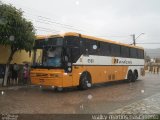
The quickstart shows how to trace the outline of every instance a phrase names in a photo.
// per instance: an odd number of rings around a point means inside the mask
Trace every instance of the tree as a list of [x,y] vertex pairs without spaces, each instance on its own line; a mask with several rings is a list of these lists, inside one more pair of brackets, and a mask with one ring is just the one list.
[[12,60],[15,53],[20,50],[26,50],[27,52],[32,50],[35,38],[35,33],[34,28],[31,22],[27,21],[22,15],[23,15],[23,12],[22,11],[17,9],[11,5],[4,4],[0,4],[0,44],[5,46],[9,46],[10,51],[11,51],[8,59],[6,63],[5,75],[3,85],[5,86],[7,85],[7,81],[9,70],[9,66]]

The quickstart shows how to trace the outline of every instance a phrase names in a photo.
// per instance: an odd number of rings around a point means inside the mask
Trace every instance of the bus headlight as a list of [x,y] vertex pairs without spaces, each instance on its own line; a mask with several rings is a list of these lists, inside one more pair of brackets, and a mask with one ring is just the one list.
[[69,66],[68,71],[71,71],[71,68]]
[[70,66],[73,65],[69,62],[68,61],[67,66]]
[[68,75],[68,73],[64,73],[64,75]]

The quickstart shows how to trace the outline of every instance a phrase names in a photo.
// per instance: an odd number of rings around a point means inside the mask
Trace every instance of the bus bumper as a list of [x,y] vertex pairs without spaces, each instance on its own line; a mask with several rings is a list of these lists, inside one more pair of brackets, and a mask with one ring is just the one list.
[[64,87],[69,87],[73,86],[72,75],[73,74],[67,74],[63,71],[65,70],[57,69],[53,69],[49,70],[47,69],[43,69],[37,70],[39,69],[34,69],[32,70],[31,70],[30,74],[31,80],[31,84],[39,86],[44,86],[48,87],[46,86],[52,87],[52,86],[61,88]]
[[59,87],[63,87],[63,71],[61,70],[31,70],[30,76],[31,78],[31,82],[33,85],[42,86],[47,86],[45,87],[51,86],[49,87],[54,86]]

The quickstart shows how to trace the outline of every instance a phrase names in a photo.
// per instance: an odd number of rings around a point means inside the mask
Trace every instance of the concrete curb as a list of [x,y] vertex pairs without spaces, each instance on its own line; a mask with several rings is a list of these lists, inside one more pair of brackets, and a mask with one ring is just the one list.
[[2,91],[3,90],[15,90],[23,88],[34,87],[36,85],[22,85],[24,86],[20,85],[22,86],[12,86],[4,87],[0,86],[0,90]]
[[159,93],[154,95],[153,95],[149,97],[136,102],[132,103],[128,105],[118,109],[108,113],[111,114],[159,114],[160,112],[160,95]]

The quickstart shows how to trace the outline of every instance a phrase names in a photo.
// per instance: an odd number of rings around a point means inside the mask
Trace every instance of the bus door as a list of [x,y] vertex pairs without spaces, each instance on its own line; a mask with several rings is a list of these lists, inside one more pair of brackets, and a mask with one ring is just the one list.
[[62,54],[63,58],[64,63],[63,61],[64,67],[64,73],[63,82],[63,86],[73,86],[73,81],[72,68],[72,64],[70,50],[69,48],[64,48],[63,51],[63,56]]

